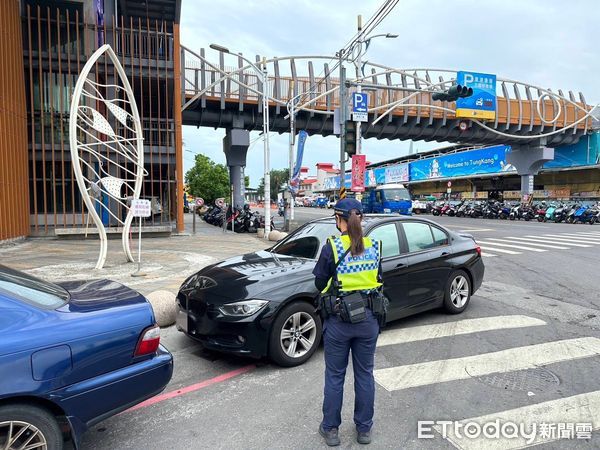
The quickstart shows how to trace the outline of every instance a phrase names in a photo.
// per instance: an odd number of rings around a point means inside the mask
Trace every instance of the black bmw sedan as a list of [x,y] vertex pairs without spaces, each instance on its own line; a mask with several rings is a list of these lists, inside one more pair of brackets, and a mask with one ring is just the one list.
[[[335,221],[333,217],[309,222],[269,249],[234,257],[207,267],[187,279],[182,285],[178,294],[177,328],[192,338],[200,341],[209,349],[260,358],[266,356],[281,366],[295,366],[303,363],[312,356],[320,342],[322,325],[313,303],[318,294],[312,272],[321,249],[327,238],[336,234]],[[435,308],[442,308],[450,314],[461,313],[468,306],[471,296],[481,285],[485,273],[480,249],[471,235],[456,234],[427,219],[385,215],[366,215],[363,224],[366,235],[382,241],[382,264],[385,294],[389,300],[388,322]]]

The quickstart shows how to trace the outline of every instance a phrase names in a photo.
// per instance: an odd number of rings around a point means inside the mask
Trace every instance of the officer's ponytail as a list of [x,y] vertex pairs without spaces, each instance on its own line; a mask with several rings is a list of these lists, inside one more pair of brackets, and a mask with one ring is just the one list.
[[363,232],[361,223],[362,215],[356,209],[352,209],[349,213],[348,225],[347,230],[351,243],[350,251],[353,256],[361,255],[364,251]]

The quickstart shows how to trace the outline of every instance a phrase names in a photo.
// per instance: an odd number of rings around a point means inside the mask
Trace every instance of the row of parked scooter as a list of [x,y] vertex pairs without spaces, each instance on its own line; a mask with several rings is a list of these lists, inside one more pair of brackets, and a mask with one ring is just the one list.
[[447,215],[447,216],[512,220],[523,220],[527,221],[534,220],[541,222],[551,221],[557,223],[586,223],[592,225],[600,221],[600,202],[593,204],[547,202],[543,201],[537,204],[521,203],[512,204],[507,202],[500,202],[495,200],[481,201],[463,201],[457,203],[447,202],[436,203],[432,208],[431,212],[435,216]]
[[[249,205],[245,204],[243,208],[234,208],[232,212],[231,206],[226,205],[221,202],[215,202],[214,206],[209,206],[198,210],[204,221],[215,226],[238,232],[243,232],[256,233],[258,228],[264,228],[264,216],[256,212],[251,211]],[[271,229],[276,230],[273,220],[271,216]]]

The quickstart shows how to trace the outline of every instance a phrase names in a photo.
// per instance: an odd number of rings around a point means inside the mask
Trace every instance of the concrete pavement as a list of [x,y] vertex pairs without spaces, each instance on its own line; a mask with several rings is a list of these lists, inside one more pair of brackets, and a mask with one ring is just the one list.
[[[472,234],[484,246],[486,270],[485,282],[464,313],[453,317],[436,310],[391,323],[381,336],[376,358],[376,410],[373,448],[432,449],[511,449],[535,445],[542,449],[599,449],[600,411],[599,407],[600,333],[599,313],[600,297],[595,285],[600,227],[425,216],[455,231]],[[316,430],[320,419],[324,367],[321,349],[303,366],[284,370],[265,361],[256,361],[209,352],[171,327],[162,331],[162,342],[175,354],[175,374],[165,392],[173,396],[109,419],[93,427],[84,437],[83,449],[183,449],[326,448]],[[186,274],[214,261],[270,245],[252,235],[228,233],[201,223],[197,235],[143,240],[148,267],[157,267],[148,279],[133,285],[144,293],[158,288],[177,289]],[[2,262],[50,278],[63,279],[79,266],[87,274],[97,255],[97,242],[34,240],[0,249]],[[554,438],[538,433],[531,443],[520,439],[463,439],[451,433],[444,439],[438,426],[430,439],[418,439],[418,420],[487,422],[497,417],[527,425],[555,423]],[[353,400],[352,368],[348,369],[341,435],[343,448],[363,448],[355,442],[352,420]],[[130,277],[134,265],[121,263],[120,242],[110,242],[110,266],[104,275],[114,276],[130,285],[139,281]],[[591,424],[590,438],[558,438],[558,423]],[[322,215],[330,215],[331,211],[298,208],[307,220]]]

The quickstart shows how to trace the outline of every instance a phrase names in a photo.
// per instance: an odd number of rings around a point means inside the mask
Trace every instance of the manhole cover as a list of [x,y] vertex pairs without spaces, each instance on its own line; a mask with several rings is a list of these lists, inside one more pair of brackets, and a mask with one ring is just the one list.
[[478,381],[496,388],[515,391],[526,391],[541,392],[556,388],[560,384],[560,380],[555,374],[544,368],[535,368],[517,371],[496,373],[478,377],[473,377]]

